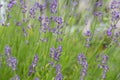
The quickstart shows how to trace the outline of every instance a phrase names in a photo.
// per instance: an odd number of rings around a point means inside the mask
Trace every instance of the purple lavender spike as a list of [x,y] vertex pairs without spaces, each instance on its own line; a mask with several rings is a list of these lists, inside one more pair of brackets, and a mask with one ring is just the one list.
[[11,48],[8,46],[6,46],[5,49],[5,54],[7,57],[11,55]]
[[7,63],[9,67],[12,67],[12,70],[16,70],[17,63],[17,59],[14,57],[8,57],[7,59]]

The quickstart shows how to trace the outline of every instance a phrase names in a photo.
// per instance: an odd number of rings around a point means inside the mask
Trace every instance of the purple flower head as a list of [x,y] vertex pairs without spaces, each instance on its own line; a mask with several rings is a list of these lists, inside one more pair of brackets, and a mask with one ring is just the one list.
[[56,17],[55,20],[58,24],[62,24],[63,22],[62,18],[60,17]]
[[84,54],[80,54],[78,55],[78,59],[79,65],[80,63],[82,67],[81,72],[81,76],[80,74],[81,78],[80,80],[84,80],[85,75],[87,74],[88,64],[86,60],[86,58]]
[[62,65],[58,64],[54,67],[56,68],[56,73],[62,72],[61,71],[61,66]]
[[57,0],[53,0],[53,1],[50,5],[50,9],[51,13],[56,13],[57,11],[58,1]]
[[7,6],[8,8],[12,8],[13,6],[13,4],[8,4]]
[[14,57],[8,57],[7,59],[7,63],[9,67],[12,67],[12,70],[16,70],[17,63],[17,59]]
[[5,54],[7,57],[11,55],[11,48],[8,46],[6,46],[5,49]]
[[62,47],[60,45],[56,50],[54,47],[50,49],[50,57],[53,58],[53,59],[58,61],[60,58],[61,53],[62,51]]
[[17,4],[16,3],[16,0],[10,0],[7,6],[9,9],[13,7],[13,5]]
[[89,31],[88,31],[84,34],[87,36],[91,36],[91,32]]
[[20,80],[20,76],[16,75],[11,79],[9,80]]
[[34,59],[32,63],[33,67],[36,67],[39,59],[38,55],[36,55],[35,54]]
[[29,76],[37,71],[35,69],[33,66],[34,65],[30,65],[29,67],[29,71],[28,76]]
[[120,8],[120,4],[119,0],[117,1],[118,0],[114,0],[111,2],[110,9],[119,9]]
[[103,69],[102,76],[101,78],[104,79],[106,78],[107,71],[109,70],[109,66],[107,65],[108,57],[107,55],[101,54],[103,55],[99,55],[97,58],[101,57],[99,58],[101,58],[100,63],[98,66],[98,67]]
[[36,56],[35,54],[34,59],[32,63],[29,68],[29,72],[28,74],[30,77],[31,74],[36,72],[35,68],[37,65],[39,59],[37,54]]
[[62,46],[58,46],[57,51],[59,53],[63,52],[62,51]]
[[107,35],[110,36],[112,36],[112,28],[110,27],[107,31]]
[[41,12],[44,12],[42,11],[46,9],[46,4],[42,5],[40,3],[38,7]]
[[103,15],[103,13],[101,12],[95,12],[94,15],[99,17]]
[[17,26],[21,26],[22,25],[21,22],[17,22],[16,24]]
[[35,18],[36,10],[34,7],[32,7],[29,12],[31,18]]
[[112,13],[112,20],[118,20],[120,17],[120,12],[114,11]]
[[27,11],[27,7],[24,1],[22,0],[20,0],[20,4],[22,11],[22,13],[26,13]]
[[99,2],[96,2],[95,6],[97,7],[101,7],[102,5],[102,1],[97,1]]
[[40,80],[37,76],[34,80]]
[[63,80],[63,76],[62,73],[57,73],[57,77],[56,75],[55,80]]

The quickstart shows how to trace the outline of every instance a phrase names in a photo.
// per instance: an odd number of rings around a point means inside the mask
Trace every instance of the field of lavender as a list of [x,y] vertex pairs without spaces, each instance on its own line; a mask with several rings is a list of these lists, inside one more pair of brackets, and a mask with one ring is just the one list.
[[0,7],[0,12],[1,10],[0,17],[0,80],[120,80],[120,30],[120,0],[8,0],[3,4],[5,0],[1,0]]

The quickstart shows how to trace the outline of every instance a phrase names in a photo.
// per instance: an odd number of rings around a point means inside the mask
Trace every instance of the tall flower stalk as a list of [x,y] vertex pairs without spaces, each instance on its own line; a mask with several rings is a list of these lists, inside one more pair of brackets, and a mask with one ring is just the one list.
[[78,63],[81,64],[82,68],[81,67],[80,80],[85,80],[85,77],[87,73],[88,68],[88,64],[86,58],[84,54],[79,54],[78,57]]

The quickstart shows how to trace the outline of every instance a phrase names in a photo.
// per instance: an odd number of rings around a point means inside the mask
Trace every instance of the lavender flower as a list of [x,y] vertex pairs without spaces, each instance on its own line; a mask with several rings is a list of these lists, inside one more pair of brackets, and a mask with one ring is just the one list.
[[101,7],[103,5],[102,0],[98,0],[100,1],[96,2],[95,6],[97,7]]
[[91,32],[89,31],[87,31],[85,35],[87,36],[91,36]]
[[58,1],[57,0],[53,0],[50,6],[50,9],[51,13],[56,13],[57,11]]
[[63,80],[63,76],[61,72],[61,66],[62,65],[58,64],[55,66],[57,75],[56,76],[55,80]]
[[20,77],[17,75],[16,75],[11,79],[9,80],[20,80]]
[[61,73],[57,73],[56,78],[55,76],[55,80],[63,80],[63,75]]
[[30,77],[31,74],[36,72],[35,68],[37,65],[39,59],[37,54],[36,56],[35,54],[34,59],[32,63],[29,68],[29,72],[28,74]]
[[99,11],[98,12],[94,12],[94,15],[100,17],[104,14],[103,13]]
[[63,23],[63,19],[60,17],[56,17],[55,20],[58,24],[62,24]]
[[8,46],[6,46],[5,49],[5,54],[7,57],[11,55],[11,48]]
[[7,65],[12,68],[13,71],[16,70],[17,63],[17,59],[14,57],[8,57],[7,60]]
[[[109,69],[109,66],[107,65],[108,57],[107,55],[101,55],[102,60],[101,58],[100,63],[98,66],[98,67],[103,69],[102,76],[101,78],[104,79],[106,78],[106,75]],[[100,55],[99,57],[96,58],[99,59]]]
[[34,7],[32,7],[29,12],[31,18],[35,18],[36,11]]
[[10,0],[7,6],[9,9],[13,7],[13,5],[17,4],[16,3],[16,0]]
[[27,11],[27,7],[24,2],[23,0],[20,0],[20,5],[23,13],[26,13]]
[[107,34],[108,36],[112,36],[112,27],[111,27],[107,30]]
[[60,58],[61,53],[62,51],[62,47],[60,45],[56,50],[54,47],[50,49],[50,57],[53,58],[53,59],[58,61]]
[[39,78],[37,77],[33,80],[39,80]]
[[78,57],[78,61],[80,65],[81,63],[82,68],[81,73],[80,80],[84,80],[85,75],[86,77],[88,66],[88,62],[87,64],[86,58],[84,54],[79,54]]

